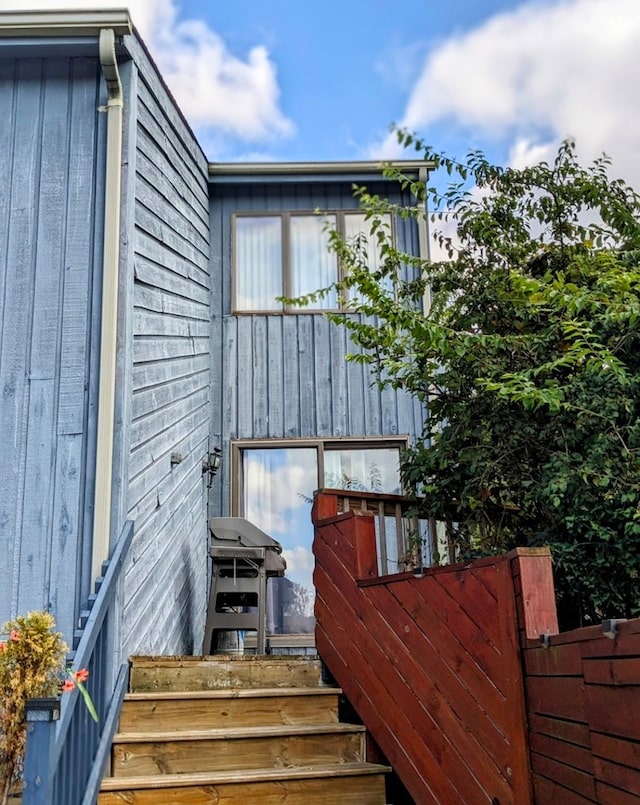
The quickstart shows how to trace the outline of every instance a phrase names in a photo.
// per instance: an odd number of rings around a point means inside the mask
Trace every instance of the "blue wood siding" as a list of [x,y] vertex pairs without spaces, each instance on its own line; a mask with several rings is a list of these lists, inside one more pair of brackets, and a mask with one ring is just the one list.
[[93,471],[87,458],[96,436],[92,414],[96,401],[90,392],[89,375],[96,365],[97,321],[95,306],[96,216],[101,207],[102,164],[96,155],[103,152],[103,122],[97,111],[101,83],[96,59],[0,60],[0,259],[0,442],[3,456],[0,477],[0,625],[9,618],[35,608],[50,608],[66,635],[72,635],[79,599],[88,593],[88,579],[82,579],[81,546],[92,526],[85,507],[93,492]]
[[[211,237],[216,246],[216,254],[212,259],[212,280],[215,291],[212,298],[212,438],[229,457],[229,440],[234,439],[292,439],[306,437],[366,437],[408,435],[412,440],[422,429],[423,411],[416,401],[389,388],[381,392],[372,385],[369,370],[355,363],[347,363],[344,355],[355,350],[345,329],[331,324],[323,315],[309,313],[278,315],[232,315],[232,217],[235,212],[357,209],[349,182],[329,183],[216,185],[214,177],[212,186]],[[212,491],[212,512],[229,513],[230,462],[226,460]],[[397,228],[398,246],[418,255],[418,236],[415,222],[399,221]],[[370,185],[371,191],[387,194],[394,191],[391,184]]]
[[[128,516],[136,522],[135,535],[125,576],[123,631],[125,654],[148,652],[176,654],[200,650],[205,617],[207,552],[205,483],[201,468],[209,444],[209,373],[210,299],[207,161],[143,50],[137,49],[132,52],[138,69],[135,140],[129,159],[135,162],[132,260],[133,264],[131,428],[128,467]],[[171,454],[180,453],[183,461],[172,466]]]

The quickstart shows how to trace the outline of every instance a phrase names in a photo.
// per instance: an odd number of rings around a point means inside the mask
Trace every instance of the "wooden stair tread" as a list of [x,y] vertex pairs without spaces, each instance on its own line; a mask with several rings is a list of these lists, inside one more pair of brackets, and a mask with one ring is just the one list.
[[336,695],[342,693],[341,689],[333,687],[293,687],[289,688],[227,688],[203,690],[171,691],[150,691],[127,693],[124,701],[182,700],[197,699],[261,698],[269,698]]
[[387,766],[359,762],[355,763],[327,764],[316,766],[281,767],[264,769],[249,769],[181,774],[163,774],[151,776],[129,777],[105,777],[102,783],[101,791],[174,788],[204,785],[217,785],[235,783],[252,783],[264,781],[278,781],[303,779],[377,775],[388,773],[391,769]]
[[114,737],[113,744],[144,742],[149,743],[169,741],[190,741],[203,739],[216,740],[251,738],[330,734],[342,734],[365,733],[365,726],[337,722],[332,724],[293,725],[289,724],[258,727],[215,728],[207,729],[172,731],[129,731],[117,733]]

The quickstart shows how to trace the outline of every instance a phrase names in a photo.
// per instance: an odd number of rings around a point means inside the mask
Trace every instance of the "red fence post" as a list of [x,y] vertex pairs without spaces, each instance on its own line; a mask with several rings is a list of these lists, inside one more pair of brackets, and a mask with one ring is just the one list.
[[508,555],[511,561],[511,569],[516,597],[517,613],[522,640],[539,639],[542,634],[558,634],[558,623],[550,552],[548,548],[517,548]]

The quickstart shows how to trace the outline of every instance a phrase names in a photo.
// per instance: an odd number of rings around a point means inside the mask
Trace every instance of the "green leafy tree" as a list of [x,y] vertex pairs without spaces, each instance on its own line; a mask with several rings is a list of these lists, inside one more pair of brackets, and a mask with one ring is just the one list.
[[[330,314],[364,350],[349,357],[370,365],[379,384],[405,390],[424,402],[428,411],[421,440],[403,455],[402,470],[405,485],[424,498],[423,513],[443,520],[461,558],[500,552],[522,545],[549,545],[553,555],[561,620],[565,627],[640,613],[640,197],[621,180],[609,180],[606,156],[585,168],[578,163],[573,142],[564,142],[554,161],[519,170],[493,166],[478,152],[470,153],[463,165],[433,151],[407,133],[399,133],[400,142],[413,146],[453,178],[448,189],[426,188],[391,167],[386,173],[414,191],[416,207],[405,211],[361,188],[357,191],[384,259],[378,271],[369,268],[365,243],[332,236],[346,276],[338,288],[350,309],[364,315]],[[435,237],[450,259],[424,262],[396,250],[381,215],[422,216],[427,201]]]

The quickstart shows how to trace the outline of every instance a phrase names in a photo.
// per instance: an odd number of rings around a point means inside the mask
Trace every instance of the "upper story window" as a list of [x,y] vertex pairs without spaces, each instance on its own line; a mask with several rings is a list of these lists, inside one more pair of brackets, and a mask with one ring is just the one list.
[[[295,298],[329,286],[340,279],[340,270],[336,254],[330,250],[329,230],[335,229],[349,240],[369,233],[369,223],[361,212],[337,212],[321,215],[306,213],[287,213],[256,215],[235,215],[234,220],[235,298],[234,311],[281,312],[286,309],[278,297]],[[333,291],[314,305],[313,309],[335,309],[339,307],[337,294]],[[370,265],[374,270],[380,265],[380,257],[376,242],[368,238],[368,256]]]

